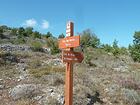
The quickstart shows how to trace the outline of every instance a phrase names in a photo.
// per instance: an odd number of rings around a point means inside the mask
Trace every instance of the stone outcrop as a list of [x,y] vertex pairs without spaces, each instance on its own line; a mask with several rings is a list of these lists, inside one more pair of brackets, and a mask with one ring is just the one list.
[[1,50],[6,51],[10,51],[8,52],[13,51],[31,51],[31,48],[28,46],[23,45],[19,45],[5,44],[1,44],[0,47]]
[[9,91],[11,92],[9,92],[11,97],[15,100],[23,98],[31,98],[39,93],[39,86],[32,84],[21,84],[23,85],[18,85],[12,89]]

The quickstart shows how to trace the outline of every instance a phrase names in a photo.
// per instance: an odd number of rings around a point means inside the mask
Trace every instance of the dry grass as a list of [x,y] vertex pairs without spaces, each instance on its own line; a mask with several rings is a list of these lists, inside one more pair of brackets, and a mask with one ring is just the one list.
[[126,77],[120,77],[119,80],[119,85],[123,87],[123,88],[132,89],[140,91],[140,77],[139,79],[140,75],[140,72],[136,72],[138,73],[134,73]]
[[54,66],[48,65],[45,67],[34,69],[30,69],[29,72],[30,74],[37,78],[42,77],[40,76],[47,75],[53,73],[59,72],[64,73],[65,72],[65,68],[63,67],[59,67],[55,66],[57,67]]
[[22,100],[18,100],[15,105],[37,105],[35,102],[29,99],[20,99]]
[[[136,70],[140,69],[140,63],[134,63],[129,65],[131,66],[133,70]],[[140,71],[140,70],[139,70],[139,71]]]
[[47,105],[60,105],[57,100],[50,96],[49,98],[48,96],[48,100]]
[[19,71],[15,69],[16,68],[12,66],[14,65],[6,65],[1,67],[0,68],[0,78],[8,77],[10,78],[17,77],[15,76],[19,75]]

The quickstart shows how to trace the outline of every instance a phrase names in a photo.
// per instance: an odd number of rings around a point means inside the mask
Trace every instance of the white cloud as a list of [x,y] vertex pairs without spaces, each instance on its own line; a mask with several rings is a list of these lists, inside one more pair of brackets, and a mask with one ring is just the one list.
[[37,25],[37,21],[36,20],[32,18],[33,19],[29,19],[25,21],[24,25],[29,27],[33,27]]
[[41,28],[42,27],[44,29],[48,29],[49,27],[49,22],[47,20],[43,20]]

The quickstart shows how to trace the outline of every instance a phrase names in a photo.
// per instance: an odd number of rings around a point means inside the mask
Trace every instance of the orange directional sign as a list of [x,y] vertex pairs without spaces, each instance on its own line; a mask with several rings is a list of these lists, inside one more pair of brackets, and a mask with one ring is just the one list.
[[67,48],[71,48],[78,47],[80,44],[80,36],[69,36],[71,37],[67,37],[59,40],[59,48],[63,49]]
[[70,51],[63,51],[63,58],[62,56],[63,62],[75,63],[73,62],[81,63],[83,59],[84,58],[82,53],[78,52]]

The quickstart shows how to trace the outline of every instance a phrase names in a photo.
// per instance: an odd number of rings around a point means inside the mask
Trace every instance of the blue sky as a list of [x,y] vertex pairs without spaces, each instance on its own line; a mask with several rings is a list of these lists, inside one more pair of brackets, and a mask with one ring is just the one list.
[[72,20],[75,24],[75,35],[79,32],[81,32],[86,29],[91,29],[100,39],[102,43],[106,43],[110,44],[112,43],[114,39],[118,40],[120,46],[127,46],[131,43],[133,39],[133,35],[135,31],[140,31],[140,0],[0,0],[0,24],[2,24],[14,27],[27,26],[33,26],[35,30],[37,30],[42,33],[45,33],[49,31],[53,33],[56,37],[57,36],[62,33],[64,33],[65,35],[66,23],[67,21]]

